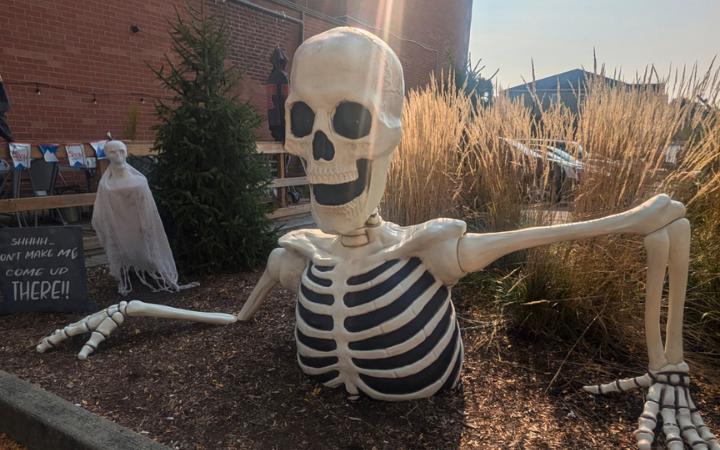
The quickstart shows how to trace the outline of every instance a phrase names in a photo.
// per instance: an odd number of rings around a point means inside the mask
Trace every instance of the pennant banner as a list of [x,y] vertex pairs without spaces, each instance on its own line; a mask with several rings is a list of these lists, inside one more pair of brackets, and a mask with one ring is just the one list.
[[53,144],[41,144],[12,142],[8,144],[15,168],[23,169],[27,169],[31,166],[32,148],[35,146],[39,147],[43,155],[44,160],[49,163],[60,163],[64,164],[64,158],[61,162],[60,156],[65,156],[58,152],[61,145],[65,146],[69,165],[73,167],[78,167],[95,168],[89,164],[97,164],[97,161],[106,159],[104,148],[109,141],[105,140],[89,142],[95,152],[95,156],[91,162],[86,155],[83,143]]
[[81,167],[85,166],[85,155],[84,148],[83,144],[67,144],[65,146],[69,161],[69,165],[73,167]]
[[38,145],[42,152],[44,157],[45,161],[49,163],[58,163],[60,162],[58,158],[56,153],[60,145],[54,144],[48,144],[46,145]]
[[98,160],[104,159],[106,158],[105,154],[104,149],[105,144],[109,141],[105,140],[101,141],[91,142],[90,144],[96,152],[96,156]]
[[26,169],[30,168],[30,158],[31,144],[23,143],[18,143],[14,142],[9,144],[9,148],[10,152],[15,168],[20,169]]

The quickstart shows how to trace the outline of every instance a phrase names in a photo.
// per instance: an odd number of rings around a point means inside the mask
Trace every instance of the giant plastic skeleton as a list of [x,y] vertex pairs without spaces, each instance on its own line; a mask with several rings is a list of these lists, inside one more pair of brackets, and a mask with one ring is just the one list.
[[[276,282],[298,294],[296,335],[299,367],[314,379],[330,387],[343,386],[352,395],[364,394],[378,400],[405,400],[430,396],[458,385],[464,349],[450,296],[451,287],[466,273],[478,271],[500,257],[514,251],[565,240],[581,239],[614,233],[631,233],[645,236],[648,270],[645,326],[649,356],[649,373],[643,376],[585,389],[595,394],[649,388],[636,435],[640,449],[651,448],[658,414],[662,415],[668,448],[682,450],[684,438],[694,449],[720,450],[719,443],[703,422],[690,397],[688,367],[683,360],[682,324],[690,241],[684,206],[662,194],[627,212],[592,221],[498,233],[478,234],[466,233],[464,222],[442,218],[409,228],[382,221],[375,210],[382,197],[393,152],[400,139],[404,91],[402,68],[395,54],[383,41],[364,31],[351,28],[336,28],[308,40],[296,51],[292,76],[293,89],[287,101],[286,151],[302,158],[312,190],[312,213],[321,230],[299,230],[282,237],[270,257],[264,274],[239,314],[239,320],[251,320]],[[84,359],[126,315],[151,315],[207,321],[233,319],[187,312],[133,302],[112,307],[45,338],[37,351],[43,351],[71,335],[95,329],[88,347],[79,354]],[[665,271],[669,267],[669,306],[666,345],[663,350],[659,320]]]

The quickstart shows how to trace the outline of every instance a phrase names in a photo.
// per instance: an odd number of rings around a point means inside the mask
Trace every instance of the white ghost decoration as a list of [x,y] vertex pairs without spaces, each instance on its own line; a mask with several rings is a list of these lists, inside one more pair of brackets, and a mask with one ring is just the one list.
[[124,296],[132,290],[129,272],[133,268],[141,282],[154,290],[174,291],[198,285],[194,283],[184,286],[178,285],[178,274],[169,244],[151,192],[145,177],[126,162],[127,147],[121,141],[109,141],[105,147],[105,152],[110,165],[100,180],[92,220],[92,224],[107,255],[111,275],[119,280],[119,292]]

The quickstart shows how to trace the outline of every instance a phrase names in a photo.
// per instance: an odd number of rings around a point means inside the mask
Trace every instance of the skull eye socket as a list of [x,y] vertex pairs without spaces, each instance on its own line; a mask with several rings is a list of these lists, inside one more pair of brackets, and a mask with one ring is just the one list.
[[351,102],[343,102],[338,105],[333,120],[333,128],[336,133],[348,139],[359,139],[369,134],[371,126],[372,117],[370,112],[362,104]]
[[315,114],[311,108],[304,102],[297,102],[292,105],[290,117],[291,121],[291,132],[295,137],[300,138],[310,135],[312,132],[315,118]]

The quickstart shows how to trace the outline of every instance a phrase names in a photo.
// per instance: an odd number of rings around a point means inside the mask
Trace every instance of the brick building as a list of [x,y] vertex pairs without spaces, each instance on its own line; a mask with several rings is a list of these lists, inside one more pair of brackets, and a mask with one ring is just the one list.
[[[123,133],[124,125],[129,123],[133,106],[137,105],[137,140],[153,140],[151,126],[155,121],[152,99],[165,95],[147,65],[157,68],[163,64],[165,54],[171,51],[166,19],[175,20],[175,7],[182,11],[183,0],[5,0],[0,17],[0,68],[13,108],[7,115],[15,140],[23,142],[85,142],[102,139],[109,130],[116,137],[128,139]],[[268,58],[278,44],[290,59],[288,71],[292,71],[292,54],[302,40],[336,26],[349,25],[367,29],[386,40],[399,56],[404,68],[407,89],[425,85],[436,71],[446,63],[445,51],[451,51],[459,60],[467,56],[472,0],[204,0],[210,10],[227,7],[231,25],[233,46],[230,59],[247,68],[242,96],[265,109],[265,81],[272,67]],[[264,138],[269,138],[269,132],[264,129],[257,131]]]

